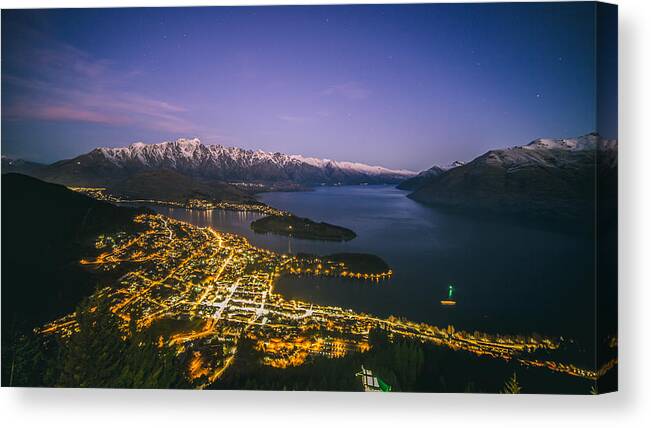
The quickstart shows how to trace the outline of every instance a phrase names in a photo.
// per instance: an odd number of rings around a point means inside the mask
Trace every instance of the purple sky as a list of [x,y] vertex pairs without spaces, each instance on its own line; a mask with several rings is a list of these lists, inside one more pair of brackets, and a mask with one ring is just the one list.
[[2,154],[47,162],[75,156],[98,146],[123,146],[138,141],[149,143],[196,135],[204,142],[419,170],[458,159],[469,160],[491,148],[519,145],[538,137],[569,137],[595,131],[594,7],[591,3],[518,4],[134,9],[2,11]]

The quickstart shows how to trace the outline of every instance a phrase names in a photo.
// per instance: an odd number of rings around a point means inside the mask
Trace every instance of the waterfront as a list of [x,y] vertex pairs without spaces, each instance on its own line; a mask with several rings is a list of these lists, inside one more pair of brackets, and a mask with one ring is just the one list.
[[[287,297],[328,305],[337,305],[383,316],[394,315],[437,325],[451,324],[469,330],[521,334],[537,333],[576,339],[583,345],[591,340],[592,296],[585,293],[594,278],[591,242],[582,237],[486,219],[448,214],[405,198],[405,193],[390,186],[345,186],[340,187],[321,187],[312,192],[282,192],[261,194],[261,200],[271,206],[319,221],[324,221],[352,229],[359,236],[351,241],[343,243],[313,241],[254,233],[248,226],[261,214],[218,210],[206,211],[161,207],[155,209],[161,213],[201,226],[209,225],[218,230],[240,234],[256,246],[280,252],[327,254],[338,252],[359,252],[379,255],[394,269],[393,278],[377,282],[361,282],[335,278],[282,276],[275,289]],[[455,307],[442,307],[439,302],[445,295],[448,283],[455,284],[458,303]],[[584,356],[588,357],[591,351],[584,346]]]
[[275,291],[276,280],[284,275],[320,276],[321,272],[350,277],[354,271],[345,262],[282,254],[252,246],[239,235],[218,232],[210,228],[201,228],[160,215],[142,214],[134,219],[144,230],[137,234],[100,235],[95,247],[102,252],[96,257],[80,260],[81,264],[98,273],[113,273],[120,276],[112,286],[97,290],[86,304],[81,305],[77,311],[47,324],[37,331],[43,335],[73,340],[81,334],[88,333],[88,317],[99,317],[90,323],[107,322],[123,333],[135,334],[139,331],[156,338],[156,347],[174,349],[177,356],[192,350],[187,373],[192,385],[201,388],[213,385],[234,362],[243,337],[259,353],[257,357],[244,357],[245,364],[257,361],[266,366],[283,369],[303,365],[311,355],[338,359],[354,352],[366,353],[378,343],[370,334],[381,330],[394,338],[407,339],[503,361],[513,361],[522,366],[542,368],[549,372],[566,374],[576,379],[594,380],[611,365],[597,371],[580,367],[567,360],[567,344],[562,340],[534,335],[493,334],[458,330],[454,326],[440,327],[391,316],[383,318],[344,308],[285,298]]

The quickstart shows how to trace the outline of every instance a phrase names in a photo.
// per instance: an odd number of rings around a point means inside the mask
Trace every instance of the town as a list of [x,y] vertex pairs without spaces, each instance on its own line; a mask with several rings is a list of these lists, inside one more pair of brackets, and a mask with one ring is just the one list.
[[[256,350],[263,354],[263,363],[273,367],[282,368],[303,364],[310,355],[337,358],[352,352],[365,352],[370,348],[369,333],[374,329],[381,329],[391,336],[408,338],[481,356],[500,359],[589,379],[596,379],[599,373],[566,363],[535,359],[536,350],[551,353],[560,348],[559,340],[550,338],[497,335],[474,332],[457,331],[453,326],[439,327],[391,317],[385,319],[339,307],[318,305],[303,301],[289,300],[274,292],[275,281],[283,274],[334,275],[363,280],[378,280],[391,275],[391,271],[377,273],[351,272],[346,263],[314,258],[306,260],[293,255],[277,253],[252,246],[241,236],[198,227],[160,215],[142,214],[135,219],[145,230],[137,235],[122,233],[99,237],[96,244],[99,256],[79,261],[87,268],[119,275],[116,283],[99,290],[111,303],[111,311],[121,319],[121,328],[127,335],[131,326],[169,332],[160,336],[159,345],[173,347],[178,354],[190,352],[192,356],[187,375],[200,389],[216,382],[237,357],[238,343],[244,337],[254,341]],[[77,327],[74,313],[45,325],[36,332],[44,335],[55,334],[65,338],[75,334]]]
[[232,211],[255,212],[269,216],[276,216],[280,217],[290,215],[290,213],[269,206],[259,202],[258,203],[252,202],[247,203],[243,202],[214,201],[203,199],[189,199],[185,201],[158,200],[150,199],[129,199],[120,197],[110,193],[108,189],[103,187],[67,187],[71,190],[99,200],[121,204],[147,204],[189,209],[208,210],[218,209]]

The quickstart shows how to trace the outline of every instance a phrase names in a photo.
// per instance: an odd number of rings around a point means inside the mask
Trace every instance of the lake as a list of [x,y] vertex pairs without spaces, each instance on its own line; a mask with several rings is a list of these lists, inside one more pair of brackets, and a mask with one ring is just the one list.
[[[381,316],[394,315],[442,326],[453,324],[456,328],[508,334],[521,333],[537,333],[575,339],[589,351],[593,333],[594,242],[587,238],[511,223],[447,213],[435,208],[425,206],[406,197],[407,192],[388,186],[342,186],[338,187],[320,187],[308,192],[279,192],[262,194],[259,199],[273,207],[290,211],[297,215],[350,228],[358,237],[348,242],[321,242],[271,235],[258,235],[248,227],[260,214],[217,210],[205,211],[160,207],[154,208],[163,214],[201,226],[211,226],[218,230],[246,236],[253,245],[281,252],[327,254],[338,252],[356,252],[377,254],[393,268],[394,275],[391,279],[378,282],[329,278],[281,277],[275,290],[287,297],[323,304],[341,306]],[[446,296],[448,284],[455,285],[457,305],[452,307],[441,306],[440,300]]]

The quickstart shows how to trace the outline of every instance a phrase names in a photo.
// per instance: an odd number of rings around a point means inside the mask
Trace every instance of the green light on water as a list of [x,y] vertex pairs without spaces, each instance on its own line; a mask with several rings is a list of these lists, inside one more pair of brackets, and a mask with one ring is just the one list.
[[448,298],[451,299],[452,299],[453,295],[453,292],[454,288],[452,284],[449,285]]

